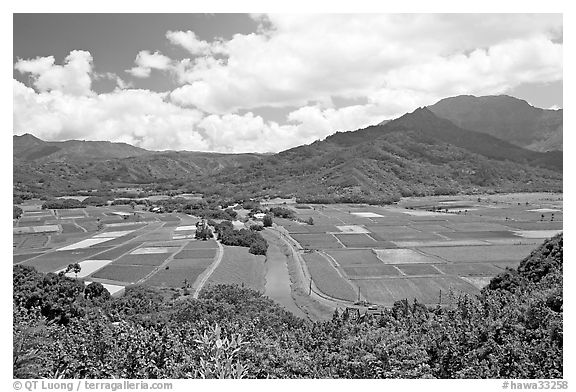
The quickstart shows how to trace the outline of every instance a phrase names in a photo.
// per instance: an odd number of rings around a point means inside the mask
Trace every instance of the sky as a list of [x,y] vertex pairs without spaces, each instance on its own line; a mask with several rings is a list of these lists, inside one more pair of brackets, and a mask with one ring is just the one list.
[[464,94],[481,95],[509,94],[542,108],[562,108],[563,54],[563,33],[562,16],[557,14],[136,14],[13,14],[13,134],[31,133],[45,140],[106,140],[128,143],[151,150],[183,150],[231,152],[276,152],[324,138],[337,131],[351,131],[394,118],[447,97]]

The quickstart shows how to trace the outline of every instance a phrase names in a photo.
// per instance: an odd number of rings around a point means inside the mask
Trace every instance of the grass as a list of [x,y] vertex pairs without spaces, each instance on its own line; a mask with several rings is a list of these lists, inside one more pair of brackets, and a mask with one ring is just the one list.
[[344,234],[340,235],[335,233],[335,236],[347,247],[373,247],[378,243],[374,239],[370,237],[365,234]]
[[450,275],[465,276],[494,276],[501,272],[501,269],[498,268],[491,264],[485,263],[459,263],[457,264],[445,264],[437,265],[437,268],[443,272]]
[[216,249],[219,247],[218,246],[215,240],[208,240],[204,241],[200,240],[191,240],[184,248],[185,250],[194,249]]
[[407,264],[405,265],[396,265],[397,268],[401,270],[404,274],[409,276],[428,275],[440,275],[441,273],[435,268],[429,264]]
[[129,223],[125,224],[120,224],[112,226],[107,226],[105,229],[106,232],[123,231],[136,230],[141,228],[145,226],[147,224],[143,223]]
[[441,224],[439,224],[435,222],[435,223],[426,224],[420,223],[412,225],[414,229],[426,232],[441,233],[448,232],[452,232],[455,230],[454,229],[446,227]]
[[436,277],[428,277],[418,278],[414,277],[404,278],[390,278],[363,280],[357,280],[355,281],[364,295],[369,301],[377,303],[390,305],[399,300],[406,299],[410,302],[416,299],[422,303],[431,304],[435,304],[439,302],[439,296],[441,290],[443,298],[447,298],[451,289],[456,293],[467,293],[474,294],[478,293],[478,289],[469,283],[457,277],[449,276],[440,276]]
[[207,281],[207,284],[233,284],[244,285],[259,291],[264,292],[265,288],[265,256],[258,256],[248,253],[248,248],[242,247],[224,246],[224,254],[221,262]]
[[40,255],[40,253],[32,253],[30,254],[25,254],[13,255],[13,263],[18,263]]
[[84,217],[86,216],[82,208],[77,208],[79,209],[62,209],[56,210],[56,212],[57,216],[66,217],[72,217],[79,216]]
[[402,232],[385,234],[379,233],[372,233],[371,236],[377,240],[382,241],[436,241],[443,240],[443,237],[431,232],[424,232],[414,231],[414,233]]
[[175,267],[176,268],[200,267],[206,267],[214,262],[214,257],[210,258],[205,258],[183,259],[174,259],[167,265],[171,268]]
[[75,225],[71,223],[63,223],[61,224],[62,228],[62,233],[66,234],[73,233],[81,233],[83,232],[80,228]]
[[376,257],[375,253],[371,250],[330,250],[325,252],[335,259],[342,267],[350,266],[363,265],[378,264],[382,264],[382,261]]
[[202,266],[185,268],[177,268],[172,266],[167,270],[162,268],[143,284],[158,287],[169,287],[174,288],[183,287],[185,279],[190,285],[195,286],[195,282],[200,274],[205,271],[206,267]]
[[438,259],[430,256],[428,256],[414,250],[410,249],[379,249],[375,251],[377,256],[383,263],[388,264],[404,264],[421,263],[428,264],[442,261]]
[[462,279],[471,284],[475,286],[476,288],[481,289],[489,284],[491,277],[461,277]]
[[351,284],[344,279],[329,262],[326,258],[315,252],[313,253],[308,253],[303,255],[307,267],[314,282],[318,289],[327,295],[332,297],[350,301],[354,301],[357,299],[357,295]]
[[113,260],[129,252],[142,244],[139,242],[131,242],[126,244],[119,246],[113,249],[111,249],[93,257],[93,259],[102,260]]
[[168,214],[163,214],[158,216],[158,219],[164,222],[180,222],[180,220],[176,215]]
[[514,238],[518,239],[520,238],[510,231],[478,231],[474,232],[470,231],[460,231],[462,232],[457,232],[443,233],[445,236],[455,240],[478,240],[491,239]]
[[178,253],[173,257],[176,259],[191,259],[214,258],[216,255],[216,249],[194,249],[192,250],[183,250]]
[[470,231],[474,232],[483,231],[505,231],[508,229],[506,226],[500,225],[496,223],[484,222],[474,222],[456,223],[452,222],[446,224],[446,226],[452,228],[456,231]]
[[105,279],[128,283],[134,283],[147,276],[154,268],[153,266],[139,265],[141,266],[123,265],[118,265],[113,263],[96,272],[92,277],[94,278]]
[[491,245],[489,246],[475,246],[453,247],[423,247],[418,249],[428,254],[435,255],[451,262],[480,262],[509,261],[522,260],[532,252],[538,245]]
[[330,232],[335,232],[339,231],[335,225],[322,225],[316,224],[312,225],[304,224],[305,225],[297,224],[285,226],[289,233],[298,234],[322,234]]
[[303,248],[314,249],[342,248],[342,246],[337,240],[334,236],[327,234],[293,234],[291,235]]
[[113,263],[116,265],[138,265],[157,266],[163,263],[170,255],[169,253],[164,253],[162,254],[151,254],[125,255],[120,258]]
[[561,230],[563,227],[563,222],[559,221],[552,221],[548,221],[526,222],[506,222],[507,226],[512,228],[515,230]]
[[398,270],[392,266],[388,265],[371,265],[369,266],[363,266],[343,267],[343,269],[346,274],[350,279],[373,278],[381,277],[400,276],[401,274]]
[[27,234],[23,235],[19,235],[15,236],[17,238],[18,250],[34,250],[41,249],[45,247],[49,239],[48,235],[42,234]]
[[40,272],[52,272],[66,266],[71,263],[76,263],[89,257],[91,258],[95,254],[102,251],[102,249],[87,248],[83,249],[79,249],[67,251],[59,251],[48,253],[31,260],[22,262],[22,265],[27,265],[35,267]]

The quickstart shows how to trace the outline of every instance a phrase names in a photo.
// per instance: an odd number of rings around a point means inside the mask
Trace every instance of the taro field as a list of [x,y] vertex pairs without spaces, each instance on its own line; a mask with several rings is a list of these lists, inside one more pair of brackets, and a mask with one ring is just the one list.
[[[276,218],[275,224],[293,239],[316,288],[328,297],[351,303],[359,298],[375,304],[390,305],[401,299],[416,300],[431,305],[447,301],[451,293],[456,295],[460,293],[476,294],[495,276],[509,267],[514,268],[546,239],[554,236],[563,230],[563,207],[561,194],[544,193],[516,194],[407,198],[394,205],[386,206],[347,204],[315,205],[282,205],[295,211],[297,221]],[[314,225],[302,223],[312,217]]]
[[13,223],[13,263],[35,267],[38,271],[46,273],[63,271],[69,264],[78,263],[82,269],[77,275],[71,272],[66,275],[87,282],[100,282],[113,294],[121,294],[127,285],[142,284],[165,288],[195,287],[198,279],[217,259],[218,245],[214,240],[200,241],[194,239],[195,224],[199,219],[183,214],[156,214],[139,210],[135,211],[126,206],[92,207],[64,210],[41,210],[41,200],[31,200],[22,205],[23,215]]

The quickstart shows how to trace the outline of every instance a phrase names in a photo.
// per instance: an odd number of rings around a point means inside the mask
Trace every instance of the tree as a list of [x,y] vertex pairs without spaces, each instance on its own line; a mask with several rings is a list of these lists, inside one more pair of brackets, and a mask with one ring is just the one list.
[[13,207],[13,219],[19,219],[23,212],[21,208],[15,205]]
[[101,283],[97,282],[92,282],[85,288],[84,293],[84,297],[87,299],[92,299],[99,298],[106,299],[110,298],[110,294],[109,292]]
[[65,274],[69,272],[74,272],[76,278],[77,278],[77,274],[81,272],[81,266],[77,263],[72,263],[68,265],[65,271]]
[[195,237],[196,239],[205,240],[210,239],[214,236],[211,230],[208,226],[200,226],[196,231]]
[[309,225],[314,225],[314,221],[312,217],[308,217],[310,218],[305,222]]
[[268,214],[266,215],[265,215],[263,219],[263,223],[264,227],[271,227],[273,223],[272,215]]

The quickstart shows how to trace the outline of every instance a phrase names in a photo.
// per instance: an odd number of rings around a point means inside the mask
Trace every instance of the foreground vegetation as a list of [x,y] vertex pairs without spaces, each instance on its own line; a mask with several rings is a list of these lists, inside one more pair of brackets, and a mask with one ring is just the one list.
[[559,235],[545,243],[522,262],[518,268],[495,277],[478,297],[453,295],[449,306],[428,308],[418,303],[397,302],[392,309],[354,319],[346,312],[336,312],[328,322],[311,322],[299,319],[256,291],[235,286],[222,285],[207,287],[196,300],[169,301],[158,291],[142,287],[128,288],[124,297],[112,298],[96,283],[85,289],[82,282],[52,273],[43,275],[28,267],[15,266],[13,273],[13,371],[16,378],[205,378],[230,377],[245,378],[561,378],[563,374],[563,296],[562,292],[563,236]]

